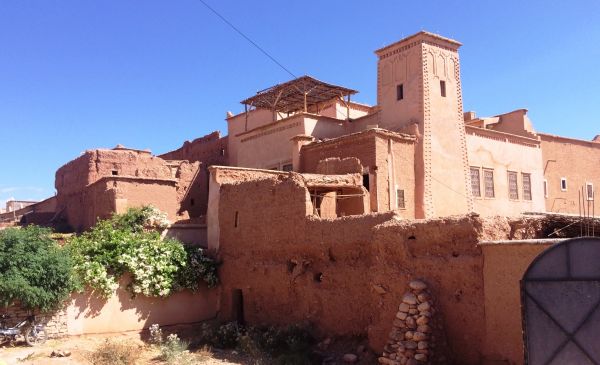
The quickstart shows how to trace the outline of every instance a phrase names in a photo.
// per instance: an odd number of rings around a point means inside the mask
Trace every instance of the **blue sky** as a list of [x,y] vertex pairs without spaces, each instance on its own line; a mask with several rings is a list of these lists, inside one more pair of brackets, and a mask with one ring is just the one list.
[[[86,149],[123,145],[162,153],[214,130],[226,131],[225,111],[241,112],[239,101],[263,89],[291,77],[206,9],[199,0],[100,0],[1,0],[0,7],[0,205],[8,198],[39,199],[54,195],[54,171]],[[492,115],[526,107],[538,131],[591,140],[600,130],[597,108],[600,104],[600,1],[352,1],[344,0],[262,1],[204,0],[297,75],[309,74],[323,80],[360,90],[355,100],[372,104],[376,103],[376,59],[373,50],[423,29],[462,41],[461,56],[464,110],[474,110],[480,115]]]

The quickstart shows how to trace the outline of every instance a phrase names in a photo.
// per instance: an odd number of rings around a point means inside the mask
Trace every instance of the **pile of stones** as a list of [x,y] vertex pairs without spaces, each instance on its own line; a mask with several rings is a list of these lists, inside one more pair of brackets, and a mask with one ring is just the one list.
[[432,356],[432,347],[434,347],[432,332],[432,325],[431,321],[434,313],[433,302],[430,294],[427,289],[427,285],[423,281],[417,280],[413,280],[408,285],[410,289],[403,296],[393,323],[393,328],[389,335],[389,339],[384,349],[383,356],[379,358],[379,363],[386,365],[420,365],[429,363]]

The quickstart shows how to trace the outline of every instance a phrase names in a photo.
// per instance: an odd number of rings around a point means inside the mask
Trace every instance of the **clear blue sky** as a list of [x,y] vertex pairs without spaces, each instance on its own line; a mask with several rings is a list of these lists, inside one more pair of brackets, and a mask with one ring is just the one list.
[[[0,204],[9,197],[20,199],[41,199],[54,194],[54,171],[86,149],[113,146],[119,143],[136,148],[149,148],[155,153],[162,153],[216,129],[226,132],[225,111],[241,112],[239,101],[266,87],[291,78],[196,0],[95,0],[1,0],[0,5],[0,191]],[[351,1],[345,0],[261,1],[205,0],[297,75],[309,74],[323,80],[361,90],[355,100],[372,104],[376,103],[376,64],[375,49],[423,29],[462,41],[461,56],[464,107],[481,115],[493,115],[519,108],[527,108],[537,130],[585,139],[600,133],[600,1]]]

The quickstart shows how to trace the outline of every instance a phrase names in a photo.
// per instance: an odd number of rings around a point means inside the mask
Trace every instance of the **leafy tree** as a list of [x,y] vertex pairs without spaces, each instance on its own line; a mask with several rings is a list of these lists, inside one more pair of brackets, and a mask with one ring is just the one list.
[[68,251],[60,247],[55,241],[50,238],[51,230],[34,226],[29,226],[21,229],[11,228],[0,231],[0,303],[5,306],[17,303],[24,309],[39,309],[43,311],[53,309],[57,307],[68,298],[74,287],[72,277],[72,261]]

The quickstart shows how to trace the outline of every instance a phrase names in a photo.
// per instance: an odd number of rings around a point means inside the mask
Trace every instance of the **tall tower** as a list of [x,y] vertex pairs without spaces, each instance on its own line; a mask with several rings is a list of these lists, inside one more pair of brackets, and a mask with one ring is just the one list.
[[422,31],[376,51],[378,58],[378,89],[379,127],[390,130],[416,133],[418,137],[415,154],[415,176],[416,180],[415,197],[416,217],[423,218],[467,213],[473,211],[473,199],[471,194],[465,131],[463,113],[458,49],[461,45],[459,42],[430,33]]

